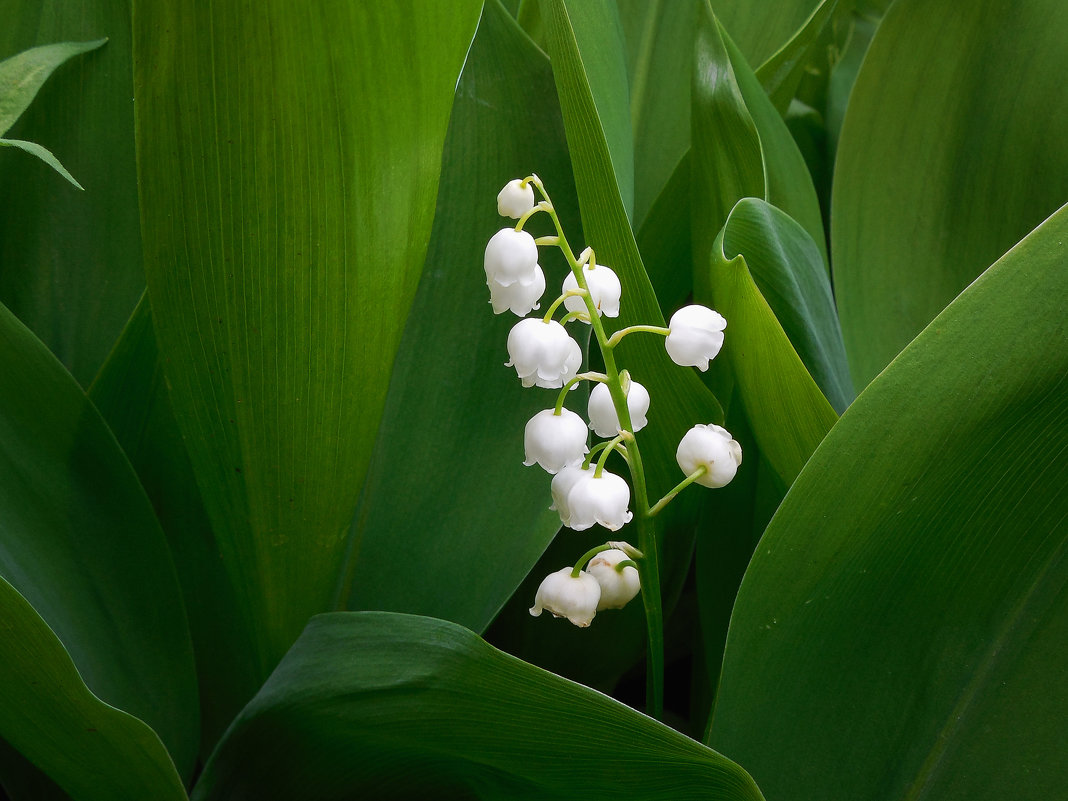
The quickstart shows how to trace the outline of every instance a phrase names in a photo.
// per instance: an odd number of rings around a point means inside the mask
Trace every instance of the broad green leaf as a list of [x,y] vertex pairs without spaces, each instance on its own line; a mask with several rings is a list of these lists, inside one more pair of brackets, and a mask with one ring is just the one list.
[[838,416],[812,377],[818,376],[843,406],[848,405],[848,375],[829,288],[816,247],[797,223],[765,202],[753,198],[740,200],[714,243],[710,264],[704,276],[698,275],[697,294],[716,297],[716,307],[728,322],[721,359],[727,359],[758,445],[785,486],[789,486]]
[[89,389],[90,399],[105,418],[136,471],[167,538],[184,595],[199,680],[201,719],[201,754],[206,756],[244,703],[256,692],[262,682],[256,681],[255,647],[250,632],[241,626],[233,587],[229,583],[171,407],[159,359],[147,296],[142,298],[111,354]]
[[[348,608],[409,612],[449,619],[481,632],[526,575],[560,527],[559,516],[550,510],[549,476],[539,467],[523,467],[523,429],[530,417],[555,403],[556,392],[521,387],[514,370],[505,367],[507,334],[518,319],[510,312],[493,316],[480,260],[488,239],[497,230],[515,223],[497,215],[495,195],[508,180],[537,172],[561,207],[575,192],[549,62],[498,4],[487,4],[458,85],[447,138],[434,227],[425,268],[397,356],[382,424],[355,524],[354,564]],[[539,259],[547,278],[546,306],[556,297],[567,268],[556,248],[543,248]],[[563,216],[564,229],[579,234],[576,208]],[[535,217],[526,230],[548,232],[548,221]],[[571,406],[583,408],[585,392],[577,392]]]
[[224,565],[238,600],[240,626],[256,636],[257,681],[267,676],[313,613],[334,607],[352,518],[383,409],[390,372],[426,252],[454,86],[479,17],[480,4],[366,3],[303,4],[271,0],[250,13],[242,3],[170,4],[134,2],[134,52],[138,157],[146,273],[156,335],[172,402]]
[[832,231],[836,288],[846,346],[856,387],[864,387],[932,318],[994,260],[1068,198],[1068,104],[1063,103],[1063,75],[1068,74],[1068,5],[1058,0],[1026,0],[1008,5],[992,0],[958,5],[902,0],[891,7],[875,35],[856,81],[841,131],[832,200]]
[[760,197],[797,219],[813,239],[826,262],[825,237],[817,195],[806,165],[784,122],[754,74],[705,3],[698,14],[692,94],[692,146],[691,221],[696,271],[704,270],[713,240],[737,201],[744,197]]
[[816,451],[773,519],[746,574],[732,619],[711,742],[749,768],[771,798],[828,801],[835,799],[1046,799],[1059,797],[1068,783],[1064,722],[1068,717],[1063,647],[1068,621],[1068,459],[1068,341],[1063,304],[1068,288],[1068,207],[1063,207],[989,269],[930,324],[860,396]]
[[47,164],[78,189],[84,190],[83,186],[75,179],[49,150],[35,143],[21,140],[0,138],[0,146],[14,147],[35,156]]
[[736,801],[762,798],[746,771],[711,750],[609,698],[497,651],[467,630],[446,621],[387,613],[337,613],[315,617],[264,687],[238,719],[203,774],[193,797],[199,801],[313,797],[324,800],[360,797],[388,799],[433,798],[616,800],[622,795],[646,799],[718,799]]
[[772,59],[806,23],[820,4],[822,0],[778,0],[772,5],[763,0],[712,0],[711,6],[720,22],[740,49],[748,63],[758,65]]
[[690,155],[689,150],[679,163],[637,232],[637,245],[662,312],[666,317],[685,304],[693,289],[692,249],[689,206],[691,174]]
[[15,748],[46,771],[53,781],[75,799],[110,801],[114,799],[186,799],[182,783],[167,752],[156,733],[139,719],[103,702],[86,687],[67,650],[34,608],[5,580],[0,577],[0,629],[3,657],[0,661],[0,730]]
[[0,151],[0,185],[16,191],[0,219],[0,299],[49,347],[82,385],[88,387],[122,330],[144,287],[133,132],[133,93],[130,46],[130,5],[128,0],[8,0],[0,27],[0,54],[58,41],[108,38],[105,46],[70,60],[50,78],[10,132],[9,138],[36,142],[56,156],[86,190],[80,193],[42,167],[35,159]]
[[[587,245],[595,249],[598,261],[615,269],[624,288],[620,317],[605,323],[610,332],[632,324],[663,325],[663,318],[640,257],[612,168],[613,156],[603,132],[584,66],[584,58],[569,17],[570,7],[561,0],[545,0],[541,6],[569,147]],[[683,434],[695,424],[723,420],[718,402],[691,370],[679,368],[667,357],[662,340],[656,335],[633,335],[622,341],[615,351],[617,363],[650,389],[654,397],[649,425],[639,435],[651,503],[681,481],[674,452]],[[697,497],[691,493],[681,496],[657,521],[658,539],[664,543],[662,561],[655,545],[647,542],[643,547],[656,575],[658,560],[663,584],[670,592],[683,581],[692,549],[692,523]],[[649,620],[658,620],[659,588],[646,586],[642,596]],[[649,654],[654,659],[659,656],[659,644],[652,644]],[[674,527],[670,537],[662,534]]]
[[[172,562],[151,507],[134,474],[106,425],[76,383],[40,342],[4,308],[0,309],[0,421],[0,575],[24,601],[11,599],[12,609],[28,602],[66,649],[90,691],[105,703],[143,719],[158,732],[183,776],[191,772],[197,744],[196,682],[186,620]],[[35,757],[58,733],[59,720],[13,729],[9,718],[0,735],[52,775],[55,755]],[[34,652],[22,653],[18,635],[0,637],[0,664],[25,665]],[[45,698],[25,698],[25,703],[54,703],[48,697],[61,691],[44,680],[32,690]],[[22,611],[19,625],[36,626]],[[18,699],[21,694],[5,691],[4,698]],[[108,770],[126,770],[116,762]]]
[[635,230],[644,225],[655,200],[659,197],[690,146],[690,79],[693,55],[692,42],[697,4],[693,2],[670,2],[642,0],[616,0],[624,33],[630,96],[630,112],[634,139],[635,199],[633,221]]
[[7,133],[33,100],[42,86],[56,68],[75,56],[96,49],[105,43],[106,38],[88,42],[65,42],[35,47],[0,61],[0,137]]
[[786,43],[756,69],[756,75],[777,110],[784,116],[804,76],[811,53],[830,22],[838,5],[838,0],[821,0],[808,18]]
[[[599,130],[607,145],[616,185],[629,219],[634,220],[634,135],[632,131],[629,89],[623,30],[618,8],[614,0],[583,0],[567,4],[568,21],[577,46],[582,55],[581,70],[596,112]],[[569,102],[566,96],[560,100],[565,104]],[[543,7],[542,18],[547,16]]]

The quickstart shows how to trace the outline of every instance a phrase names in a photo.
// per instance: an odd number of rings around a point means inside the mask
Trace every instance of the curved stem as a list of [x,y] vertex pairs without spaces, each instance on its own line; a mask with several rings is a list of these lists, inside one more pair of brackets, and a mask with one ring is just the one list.
[[607,377],[603,374],[592,371],[578,374],[561,388],[555,408],[555,414],[560,414],[569,391],[580,382],[585,380],[602,383],[607,381]]
[[557,298],[550,306],[543,317],[544,322],[550,322],[557,309],[570,297],[589,295],[585,289],[579,289],[577,290],[569,290]]
[[577,579],[581,571],[591,559],[599,553],[608,550],[612,550],[614,547],[612,543],[605,543],[591,549],[587,552],[577,561],[572,570],[571,576]]
[[634,325],[616,331],[608,340],[606,344],[610,348],[614,348],[628,334],[639,332],[655,333],[666,337],[670,333],[670,329],[666,327],[646,325]]
[[650,508],[649,513],[650,517],[654,516],[659,513],[662,509],[676,497],[679,492],[708,472],[707,466],[701,464],[698,468],[664,496],[654,505]]

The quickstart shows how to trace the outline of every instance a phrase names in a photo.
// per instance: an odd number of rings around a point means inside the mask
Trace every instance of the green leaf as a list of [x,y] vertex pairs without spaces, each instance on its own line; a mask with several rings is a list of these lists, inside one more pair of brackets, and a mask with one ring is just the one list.
[[772,59],[810,19],[822,0],[777,0],[773,7],[763,0],[713,0],[712,6],[716,16],[737,44],[749,64],[761,64]]
[[[559,516],[550,510],[549,477],[540,469],[523,467],[523,427],[532,415],[556,402],[555,393],[521,387],[514,370],[504,367],[508,331],[518,321],[514,314],[492,315],[479,258],[491,234],[512,222],[497,216],[494,198],[506,181],[536,172],[560,201],[575,194],[549,62],[495,1],[487,4],[458,85],[447,138],[435,222],[425,268],[397,356],[382,423],[355,525],[355,562],[348,608],[409,612],[449,619],[481,632],[526,575],[560,527]],[[543,247],[539,259],[554,299],[568,268],[557,250]],[[576,208],[562,218],[566,230],[579,233]],[[534,217],[527,231],[548,223]],[[585,392],[577,392],[573,403],[584,404]],[[422,576],[419,581],[397,580],[410,575]]]
[[272,0],[251,13],[239,3],[167,4],[139,0],[133,4],[138,156],[146,273],[156,335],[174,409],[228,576],[238,597],[240,626],[256,636],[256,677],[264,679],[314,613],[335,607],[351,523],[382,413],[391,368],[426,254],[446,128],[456,83],[482,4],[344,3],[310,5]]
[[616,0],[624,32],[630,96],[630,110],[634,141],[635,187],[634,230],[644,225],[650,210],[690,147],[690,77],[692,70],[693,49],[687,44],[692,40],[697,6],[696,2],[650,2],[646,0]]
[[[143,719],[159,733],[183,776],[191,772],[197,744],[196,684],[186,620],[169,553],[146,496],[106,425],[75,382],[40,342],[5,309],[0,307],[0,420],[0,576],[26,601],[8,598],[13,610],[28,602],[65,647],[90,690],[105,703]],[[28,755],[51,775],[69,755],[47,750],[63,726],[57,718],[44,723],[31,717],[34,724],[15,729],[12,717],[0,731],[0,736]],[[22,671],[34,652],[22,652],[18,636],[0,636],[0,663]],[[49,697],[61,689],[42,680],[27,697],[5,690],[4,697],[36,704],[53,704]],[[20,610],[19,626],[40,627]],[[69,671],[55,663],[53,680]],[[109,773],[127,769],[117,761],[108,766]]]
[[267,799],[313,795],[324,800],[358,797],[401,799],[420,797],[500,799],[617,799],[623,786],[628,796],[646,799],[762,799],[746,772],[719,754],[605,696],[538,669],[488,646],[471,632],[445,621],[386,613],[337,613],[316,617],[252,703],[243,712],[203,774],[193,797],[199,800],[252,798]]
[[105,418],[132,464],[154,508],[169,545],[184,596],[197,666],[201,714],[201,754],[206,757],[223,731],[261,684],[256,678],[255,649],[251,633],[240,625],[234,588],[229,583],[169,401],[152,326],[151,309],[144,296],[89,391],[90,399]]
[[831,20],[837,7],[838,0],[822,0],[804,23],[783,46],[757,68],[756,75],[780,115],[785,115],[804,75],[811,54]]
[[[617,5],[613,0],[585,0],[566,5],[571,34],[581,55],[581,73],[595,112],[596,126],[590,134],[604,136],[616,185],[629,219],[634,220],[634,137],[631,124],[630,97],[624,47],[624,35]],[[566,107],[573,101],[563,92],[559,101]],[[543,20],[548,16],[542,8]]]
[[72,797],[80,799],[186,799],[182,783],[167,752],[156,733],[139,719],[103,702],[86,687],[67,650],[31,605],[5,580],[0,577],[0,632],[3,636],[3,657],[0,661],[0,730],[23,754],[46,770],[50,777]]
[[709,269],[698,279],[697,294],[715,296],[717,308],[729,322],[721,358],[727,358],[757,443],[787,488],[838,417],[812,377],[816,375],[831,389],[842,406],[848,405],[848,376],[832,300],[817,249],[799,225],[782,212],[759,200],[750,198],[739,201],[716,240]]
[[32,48],[0,62],[0,136],[5,135],[34,99],[43,84],[58,67],[73,57],[102,46],[107,39],[85,42],[64,42]]
[[705,2],[698,16],[693,82],[692,147],[691,220],[696,271],[704,271],[714,238],[737,201],[744,197],[761,197],[796,219],[812,237],[826,262],[825,237],[818,199],[804,159],[785,124],[748,65]]
[[84,387],[91,382],[123,328],[144,288],[134,145],[129,2],[125,0],[11,0],[5,3],[4,21],[0,28],[0,54],[54,41],[108,38],[106,47],[74,59],[55,72],[7,136],[37,143],[56,155],[86,191],[77,193],[65,182],[55,180],[35,159],[0,153],[0,185],[18,188],[18,202],[7,203],[0,221],[0,299],[43,341]]
[[35,143],[21,140],[0,138],[0,146],[15,147],[33,155],[46,163],[78,189],[84,190],[83,186],[75,179],[49,150]]
[[1068,460],[1068,338],[1062,301],[1068,291],[1068,207],[1064,207],[1004,256],[929,325],[860,396],[814,454],[772,521],[746,574],[732,619],[712,737],[714,745],[746,765],[772,798],[811,799],[1046,799],[1060,796],[1068,782],[1063,723],[1068,717],[1063,646],[1068,619]]
[[1054,100],[1063,94],[1062,76],[1068,73],[1068,6],[1058,0],[1033,0],[1007,5],[991,0],[963,5],[904,0],[892,5],[874,37],[856,81],[841,133],[832,199],[832,232],[836,288],[846,346],[857,388],[865,386],[948,303],[988,265],[1068,198],[1068,105]]

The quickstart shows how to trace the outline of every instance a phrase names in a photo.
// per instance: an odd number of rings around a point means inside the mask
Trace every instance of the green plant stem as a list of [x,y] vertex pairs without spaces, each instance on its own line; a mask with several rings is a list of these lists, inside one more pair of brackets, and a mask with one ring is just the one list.
[[602,383],[607,381],[607,375],[591,371],[589,372],[581,373],[577,375],[563,386],[559,394],[555,408],[555,413],[559,415],[563,407],[569,391],[576,385],[582,381],[587,380]]
[[[648,637],[647,662],[646,703],[648,714],[657,719],[662,718],[664,673],[663,616],[658,567],[658,553],[654,526],[650,513],[643,463],[635,437],[631,435],[625,441],[634,492],[634,523],[638,530],[639,548],[646,556],[639,566]],[[608,344],[602,320],[592,300],[582,269],[567,240],[558,216],[539,177],[532,175],[530,179],[545,199],[539,206],[543,206],[553,222],[560,239],[559,246],[580,288],[586,291],[583,297],[590,315],[590,323],[601,351],[605,367],[606,382],[622,429],[629,432],[632,428],[628,405],[622,387],[612,348]]]
[[608,339],[607,344],[608,348],[613,348],[628,334],[639,332],[655,333],[666,337],[670,333],[670,329],[666,327],[646,325],[634,325],[618,330]]
[[573,578],[577,578],[590,559],[602,552],[607,550],[611,550],[615,547],[610,543],[605,543],[591,549],[587,552],[577,561],[572,570],[571,575]]
[[704,465],[700,465],[698,468],[664,496],[654,505],[649,509],[649,515],[654,516],[660,512],[663,508],[675,498],[677,494],[706,473],[708,468]]

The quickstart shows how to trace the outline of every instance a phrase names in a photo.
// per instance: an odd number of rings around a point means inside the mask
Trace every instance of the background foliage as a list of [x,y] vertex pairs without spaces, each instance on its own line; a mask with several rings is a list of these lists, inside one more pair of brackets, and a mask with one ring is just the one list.
[[[1049,799],[1068,788],[1067,592],[1068,254],[1068,151],[1064,144],[1068,11],[1056,0],[953,3],[889,0],[635,2],[631,0],[285,3],[12,0],[0,40],[0,184],[12,195],[0,223],[0,796],[30,798],[530,798],[619,797],[749,799]],[[654,399],[642,446],[654,498],[675,484],[674,446],[693,423],[722,422],[744,446],[745,462],[733,485],[710,493],[687,492],[656,520],[661,587],[644,587],[647,612],[663,607],[668,686],[665,723],[639,714],[646,669],[641,605],[601,615],[587,631],[526,614],[538,582],[606,535],[560,531],[543,476],[522,467],[521,424],[549,401],[503,369],[509,320],[489,314],[478,258],[499,221],[492,198],[507,180],[533,172],[545,179],[573,243],[591,244],[624,281],[622,325],[660,322],[692,298],[727,316],[725,348],[707,375],[672,366],[655,338],[628,337],[619,356]],[[543,264],[552,287],[567,267],[548,254]]]

